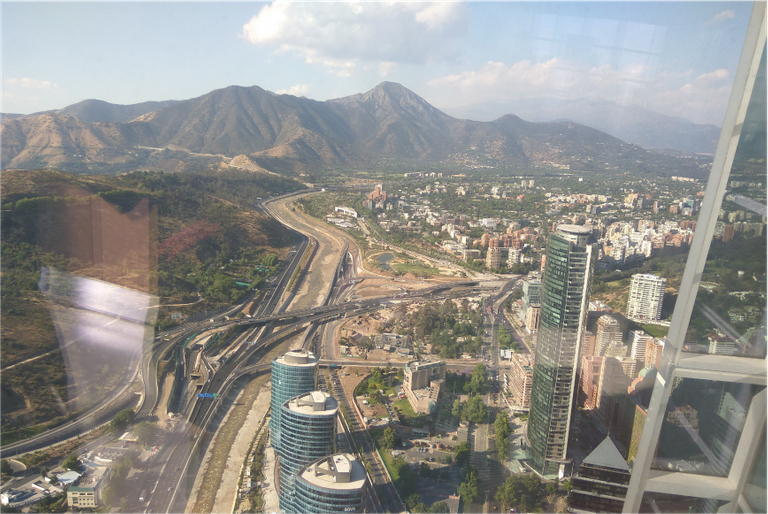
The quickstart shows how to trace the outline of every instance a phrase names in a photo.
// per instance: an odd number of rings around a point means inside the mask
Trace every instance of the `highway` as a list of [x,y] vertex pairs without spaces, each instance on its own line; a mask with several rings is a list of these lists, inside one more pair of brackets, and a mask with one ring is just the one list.
[[[177,411],[184,414],[172,429],[164,432],[151,458],[141,465],[142,473],[131,483],[137,495],[128,499],[130,512],[184,512],[195,472],[213,434],[209,429],[210,422],[220,416],[219,408],[231,387],[240,377],[268,372],[271,364],[257,361],[272,347],[312,327],[314,334],[305,345],[314,349],[325,365],[344,363],[333,356],[332,333],[341,315],[356,316],[385,307],[392,301],[402,302],[420,298],[434,299],[455,296],[479,285],[476,280],[441,284],[416,291],[365,300],[343,301],[347,293],[355,285],[360,264],[359,251],[353,241],[341,243],[329,288],[311,307],[299,307],[294,298],[297,287],[287,296],[285,290],[307,250],[313,254],[317,249],[306,236],[294,230],[298,240],[267,284],[259,306],[251,318],[230,318],[243,309],[252,298],[211,319],[185,324],[163,333],[146,343],[132,376],[140,376],[144,385],[143,395],[125,394],[132,381],[127,381],[124,389],[111,395],[74,422],[2,449],[3,457],[48,446],[68,437],[74,437],[108,421],[122,408],[139,406],[135,421],[152,420],[159,401],[157,369],[159,361],[170,352],[177,352],[178,376],[174,394],[178,395]],[[227,359],[204,373],[204,383],[197,385],[188,379],[192,370],[188,360],[196,355],[185,348],[191,341],[228,328],[251,332],[240,340],[250,342],[232,348]],[[386,509],[393,512],[402,512],[404,508],[378,457],[368,434],[343,391],[334,386],[334,393],[346,407],[350,417],[352,437],[372,467],[373,479]],[[147,491],[145,501],[139,501],[139,491]],[[219,398],[197,398],[198,393],[215,396]],[[281,221],[268,207],[263,209]],[[240,341],[231,340],[224,343],[230,346]]]

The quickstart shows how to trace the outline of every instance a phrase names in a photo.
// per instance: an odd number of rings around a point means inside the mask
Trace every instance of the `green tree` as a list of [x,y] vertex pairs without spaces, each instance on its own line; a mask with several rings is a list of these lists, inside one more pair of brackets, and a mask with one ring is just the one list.
[[485,375],[486,369],[482,363],[478,363],[473,370],[469,383],[464,386],[465,392],[469,394],[473,394],[478,395],[487,393],[488,389],[488,382]]
[[135,413],[131,408],[125,409],[117,413],[110,423],[110,429],[112,433],[116,435],[122,433],[127,427],[129,423],[134,419]]
[[486,406],[481,396],[473,396],[468,400],[467,405],[467,419],[472,422],[479,423],[483,421],[486,417],[488,411]]
[[556,494],[558,490],[558,486],[555,482],[551,482],[547,484],[545,489],[548,496],[551,496]]
[[459,399],[455,399],[455,400],[453,404],[451,414],[456,418],[460,418],[462,413],[462,405]]
[[381,448],[388,449],[392,449],[395,444],[395,433],[393,429],[388,427],[383,432],[379,439],[379,443]]
[[429,510],[430,513],[435,514],[447,514],[449,511],[448,504],[444,501],[439,501],[434,503],[433,503]]
[[563,488],[566,492],[570,492],[572,488],[572,485],[570,480],[565,480],[563,483]]
[[474,468],[470,467],[464,480],[459,486],[458,493],[464,503],[465,511],[468,509],[473,500],[477,497],[478,493],[477,482],[477,474]]
[[505,411],[500,411],[497,415],[494,423],[496,435],[496,443],[499,456],[502,462],[506,459],[507,452],[509,447],[509,436],[511,432],[511,428]]
[[149,446],[154,440],[156,436],[158,431],[157,426],[153,423],[144,421],[134,426],[133,432],[137,439],[138,443],[145,447]]
[[455,460],[457,465],[461,467],[465,465],[469,462],[470,454],[470,447],[468,442],[463,442],[458,444],[455,448]]
[[4,459],[0,460],[0,473],[5,474],[12,474],[13,470],[10,464],[7,459]]
[[70,454],[62,463],[62,468],[70,470],[80,470],[80,463],[78,457],[74,454]]

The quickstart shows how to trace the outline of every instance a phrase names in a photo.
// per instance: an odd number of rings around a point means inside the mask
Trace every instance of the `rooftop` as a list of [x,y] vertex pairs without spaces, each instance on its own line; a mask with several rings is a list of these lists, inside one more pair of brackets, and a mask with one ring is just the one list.
[[284,406],[291,411],[307,415],[330,415],[335,413],[338,408],[338,401],[330,395],[320,391],[312,391],[293,398],[285,402]]
[[281,364],[295,366],[316,366],[319,360],[311,353],[303,351],[290,351],[276,359],[277,362]]
[[629,467],[610,437],[606,437],[584,460],[582,463],[625,471],[629,472]]
[[311,463],[299,472],[299,478],[315,486],[338,490],[348,490],[363,489],[366,479],[366,471],[362,464],[351,454],[340,453],[319,459]]

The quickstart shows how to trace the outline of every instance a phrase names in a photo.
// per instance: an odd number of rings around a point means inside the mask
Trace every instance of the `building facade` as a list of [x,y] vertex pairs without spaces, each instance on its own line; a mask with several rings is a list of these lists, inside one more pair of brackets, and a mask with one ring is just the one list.
[[591,232],[591,228],[575,225],[559,225],[555,233],[550,236],[546,253],[546,265],[543,277],[543,291],[532,383],[530,412],[527,429],[529,465],[539,473],[563,475],[565,471],[572,410],[576,387],[578,361],[585,334],[590,282],[593,267],[592,246],[588,242]]
[[568,511],[578,513],[618,513],[622,512],[630,478],[630,470],[619,451],[608,436],[584,460],[580,466],[578,472],[571,481],[572,488],[568,495]]
[[271,378],[271,412],[270,425],[271,443],[276,452],[281,453],[281,447],[280,443],[281,431],[280,417],[282,405],[288,400],[301,394],[315,390],[316,372],[318,364],[318,360],[313,354],[302,351],[291,351],[272,361]]
[[637,274],[632,276],[627,307],[627,317],[631,319],[650,321],[660,320],[662,309],[666,284],[666,278],[662,278],[651,274]]
[[303,512],[294,506],[295,480],[300,470],[312,461],[335,453],[336,415],[338,411],[338,401],[322,391],[313,391],[295,397],[285,402],[281,408],[281,441],[284,450],[280,455],[279,496],[280,508],[284,513]]
[[511,369],[509,373],[510,377],[508,391],[512,399],[513,407],[523,410],[528,410],[530,406],[531,390],[533,371],[533,364],[528,356],[522,354],[514,353],[511,359]]
[[414,411],[424,413],[432,413],[436,408],[439,395],[445,380],[446,366],[445,362],[439,362],[421,363],[413,361],[405,364],[403,390],[411,405]]
[[353,455],[340,453],[321,458],[312,462],[301,470],[297,477],[295,487],[295,512],[310,513],[360,513],[364,512],[363,496],[367,484],[366,471],[363,465]]
[[605,355],[605,351],[611,344],[616,342],[621,343],[622,337],[621,328],[618,321],[611,315],[603,315],[598,318],[596,325],[595,354],[601,356]]

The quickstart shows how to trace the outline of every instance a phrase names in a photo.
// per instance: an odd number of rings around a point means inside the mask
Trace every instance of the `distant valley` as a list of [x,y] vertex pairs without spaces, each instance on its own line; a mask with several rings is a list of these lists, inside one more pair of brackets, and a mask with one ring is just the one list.
[[325,174],[329,170],[374,168],[384,162],[423,166],[437,165],[457,169],[491,167],[506,170],[556,169],[577,172],[638,173],[703,176],[709,168],[706,160],[670,157],[625,142],[606,133],[575,122],[529,122],[511,114],[486,122],[457,119],[445,114],[408,89],[396,83],[385,82],[365,93],[321,102],[288,95],[276,95],[257,86],[247,87],[231,86],[189,100],[145,103],[125,106],[91,99],[65,108],[27,116],[4,116],[2,123],[2,168],[52,168],[81,173],[118,173],[139,169],[178,171],[232,166],[253,171],[268,171],[289,176]]

